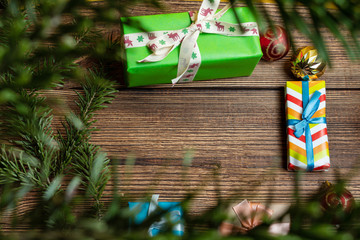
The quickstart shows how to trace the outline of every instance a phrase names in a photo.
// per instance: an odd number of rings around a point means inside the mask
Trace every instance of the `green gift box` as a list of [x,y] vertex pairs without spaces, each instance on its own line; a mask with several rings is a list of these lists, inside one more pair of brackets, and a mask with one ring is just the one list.
[[[197,41],[198,46],[201,53],[201,65],[194,79],[195,80],[204,80],[244,76],[250,76],[262,55],[260,44],[259,36],[228,36],[216,34],[201,33]],[[126,70],[125,77],[126,83],[128,87],[132,87],[167,83],[171,83],[171,79],[176,78],[179,58],[180,45],[164,59],[158,62],[139,63],[138,61],[143,59],[152,53],[150,49],[146,46],[140,46],[142,47],[126,48],[125,51],[126,60],[124,65]],[[126,38],[127,34],[139,33],[144,32],[144,36],[149,36],[149,32],[164,31],[177,30],[183,29],[188,27],[192,24],[189,12],[157,15],[130,17],[131,22],[138,22],[137,26],[122,24],[123,32],[125,36],[125,43],[127,39],[129,45],[137,41],[143,41],[143,36],[130,40]],[[240,7],[235,10],[242,23],[255,22],[255,18],[249,9],[245,7]],[[237,22],[234,12],[229,9],[218,21],[236,24]],[[122,19],[123,23],[126,20]]]

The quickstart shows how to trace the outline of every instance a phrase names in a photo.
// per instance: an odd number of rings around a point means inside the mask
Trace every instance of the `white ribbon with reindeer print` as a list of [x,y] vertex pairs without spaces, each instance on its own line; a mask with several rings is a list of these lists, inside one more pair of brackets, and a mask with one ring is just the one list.
[[216,13],[216,11],[220,3],[220,0],[204,0],[197,15],[196,12],[189,12],[191,19],[193,23],[189,27],[179,30],[159,31],[147,33],[139,33],[125,34],[124,39],[125,47],[128,48],[148,46],[153,52],[152,54],[138,62],[157,62],[162,60],[168,56],[175,48],[181,44],[178,66],[177,77],[172,80],[173,85],[179,82],[188,82],[193,81],[201,64],[201,57],[198,45],[197,44],[197,40],[201,32],[207,33],[218,34],[229,36],[259,36],[256,22],[241,23],[241,25],[217,21],[219,19],[231,8],[231,4],[226,5],[223,9]]

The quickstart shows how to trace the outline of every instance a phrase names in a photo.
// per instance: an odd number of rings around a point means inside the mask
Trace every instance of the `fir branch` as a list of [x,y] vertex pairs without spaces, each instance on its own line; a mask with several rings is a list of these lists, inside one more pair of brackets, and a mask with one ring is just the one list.
[[107,183],[110,178],[110,171],[108,165],[110,161],[104,153],[100,152],[98,147],[88,143],[84,143],[81,147],[75,154],[74,159],[72,164],[72,168],[77,176],[81,177],[83,186],[87,193],[95,202],[93,208],[95,212],[97,219],[101,219],[103,215],[102,212],[103,204],[102,206],[101,199],[102,195]]
[[[65,135],[61,134],[55,139],[51,126],[53,117],[51,109],[45,102],[46,98],[41,96],[35,91],[19,90],[18,94],[19,98],[14,103],[10,101],[6,109],[0,113],[3,120],[1,127],[3,140],[19,148],[17,153],[4,144],[1,150],[0,183],[10,183],[15,182],[24,184],[29,182],[36,187],[48,192],[51,185],[57,177],[64,173],[70,173],[79,177],[82,181],[83,188],[94,201],[94,208],[97,218],[102,218],[102,207],[101,198],[106,185],[110,177],[110,172],[108,168],[109,160],[106,155],[100,152],[98,147],[89,143],[91,132],[97,129],[92,125],[96,122],[94,118],[95,112],[106,107],[105,104],[110,103],[114,97],[115,90],[113,82],[108,81],[98,74],[91,71],[81,84],[84,93],[77,92],[78,99],[77,103],[79,115],[69,115],[64,123]],[[11,84],[11,80],[3,78],[3,83]],[[23,104],[23,108],[18,107],[18,100]],[[61,190],[57,188],[52,192]]]
[[89,143],[93,131],[97,130],[93,125],[96,121],[94,118],[95,112],[106,107],[106,104],[111,102],[116,91],[114,87],[114,83],[103,78],[101,74],[90,71],[81,84],[84,93],[76,92],[78,99],[76,103],[79,109],[79,115],[69,115],[63,125],[66,133],[65,136],[59,132],[59,136],[58,140],[60,148],[60,152],[57,164],[60,171],[56,174],[60,174],[67,170],[71,170],[66,166],[70,166],[75,175],[81,178],[83,186],[87,193],[95,200],[94,209],[98,218],[102,217],[101,211],[102,207],[100,200],[106,185],[110,177],[110,172],[108,168],[109,159],[99,151],[99,147],[93,145]]
[[[75,64],[71,63],[68,63],[64,61],[58,61],[52,56],[48,56],[50,57],[45,57],[41,59],[37,59],[31,66],[30,72],[32,73],[33,84],[26,86],[31,89],[49,89],[57,87],[62,87],[64,83],[64,79],[71,76],[71,72],[75,69]],[[33,61],[30,58],[29,61]]]
[[73,36],[76,42],[78,48],[84,49],[86,51],[91,51],[94,46],[94,45],[98,40],[103,38],[103,33],[99,30],[93,27],[93,24],[88,18],[84,17],[79,17],[76,19],[74,19],[72,26],[77,27],[77,31],[74,32]]
[[26,176],[27,168],[21,159],[22,159],[22,152],[18,152],[18,154],[12,149],[7,149],[9,148],[5,145],[1,145],[0,152],[0,184],[8,184],[13,183],[26,182],[27,178]]
[[72,114],[66,117],[63,125],[66,134],[64,135],[59,131],[59,135],[58,140],[60,149],[60,153],[58,165],[59,173],[60,174],[66,169],[61,166],[66,166],[71,163],[74,155],[80,148],[83,143],[89,141],[91,132],[97,130],[91,125],[97,121],[93,119],[95,111],[105,108],[107,103],[111,103],[112,100],[116,91],[114,87],[114,83],[103,78],[100,74],[90,71],[81,84],[84,94],[82,94],[76,91],[79,100],[76,103],[79,109],[79,114],[77,115]]
[[3,144],[0,148],[0,184],[10,184],[14,183],[18,185],[31,186],[37,188],[41,187],[45,189],[42,179],[43,174],[38,160],[32,157],[27,155],[19,149],[12,148],[7,146]]
[[103,77],[101,73],[97,73],[90,71],[89,75],[85,79],[81,84],[84,91],[84,95],[77,93],[78,97],[78,101],[76,103],[80,110],[79,116],[85,125],[86,128],[92,131],[97,128],[91,128],[92,124],[96,122],[96,120],[93,120],[94,112],[102,109],[107,107],[105,104],[109,104],[112,100],[116,91],[114,87],[114,82],[108,80]]
[[30,181],[37,184],[38,187],[46,187],[49,182],[49,179],[51,175],[51,169],[53,160],[56,156],[57,146],[53,137],[53,132],[51,128],[52,117],[50,108],[46,106],[44,97],[40,97],[38,93],[34,92],[29,92],[25,90],[20,90],[18,94],[19,98],[14,103],[10,102],[6,109],[0,113],[0,117],[4,120],[1,124],[1,136],[3,141],[7,141],[12,145],[16,146],[23,151],[22,157],[27,156],[37,160],[39,165],[35,168],[28,166],[27,176],[30,177]]

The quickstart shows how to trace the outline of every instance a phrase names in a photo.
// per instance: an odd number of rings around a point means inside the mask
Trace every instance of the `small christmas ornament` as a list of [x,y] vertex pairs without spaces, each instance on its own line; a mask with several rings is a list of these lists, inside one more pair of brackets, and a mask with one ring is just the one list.
[[324,73],[326,66],[326,62],[322,60],[319,56],[317,51],[314,47],[308,46],[298,49],[291,62],[291,70],[295,77],[300,78],[306,80],[315,80],[319,78]]
[[287,52],[288,54],[290,48],[290,44],[285,29],[280,26],[277,25],[273,27],[275,31],[274,31],[270,28],[263,34],[260,35],[260,42],[263,54],[263,59],[267,61],[275,61],[280,59],[287,55]]
[[323,183],[322,188],[322,193],[320,198],[320,202],[323,209],[326,210],[330,209],[334,209],[340,206],[347,212],[350,212],[354,206],[355,202],[353,196],[345,187],[341,193],[336,192],[334,186],[329,182],[327,181]]

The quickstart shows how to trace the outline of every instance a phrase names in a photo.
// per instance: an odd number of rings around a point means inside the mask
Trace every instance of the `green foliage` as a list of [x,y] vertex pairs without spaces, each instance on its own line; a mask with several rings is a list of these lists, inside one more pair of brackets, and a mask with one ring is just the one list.
[[[43,228],[37,231],[30,231],[17,235],[2,235],[1,239],[112,239],[148,239],[147,231],[152,222],[157,220],[165,212],[161,211],[151,216],[143,223],[139,225],[131,225],[129,230],[129,219],[133,217],[127,206],[128,199],[115,194],[111,204],[103,213],[103,218],[96,220],[81,212],[74,213],[78,206],[86,204],[89,199],[85,196],[78,196],[75,192],[80,183],[80,178],[74,178],[70,183],[67,188],[62,191],[57,191],[62,183],[62,177],[57,177],[50,184],[44,195],[39,196],[39,204],[28,214],[17,221],[28,222],[33,228]],[[318,194],[314,195],[309,201],[295,204],[285,214],[291,214],[291,227],[289,235],[281,236],[269,234],[268,229],[271,223],[281,220],[282,216],[277,219],[264,221],[264,223],[244,234],[236,234],[226,237],[219,234],[218,228],[221,223],[229,218],[225,212],[229,205],[219,198],[217,204],[200,215],[194,216],[188,206],[197,198],[196,194],[187,196],[181,204],[184,210],[185,230],[184,239],[271,239],[275,240],[310,239],[318,240],[327,239],[359,239],[360,227],[358,223],[360,219],[360,207],[356,204],[351,212],[346,212],[341,208],[336,208],[325,211],[321,208]],[[1,213],[20,198],[32,188],[25,188],[14,191],[6,185],[1,194],[0,209]],[[153,239],[180,239],[172,235],[171,227]],[[340,181],[335,187],[339,189],[344,187]]]
[[42,97],[37,93],[24,90],[19,94],[23,99],[24,109],[20,111],[9,102],[2,114],[2,133],[1,137],[14,147],[2,146],[0,182],[5,183],[17,182],[23,185],[30,183],[44,191],[44,195],[47,200],[60,190],[60,180],[58,176],[65,173],[82,178],[82,185],[87,192],[95,201],[94,209],[96,214],[101,217],[100,213],[102,205],[100,201],[104,189],[109,178],[109,171],[107,166],[109,161],[105,154],[101,153],[98,147],[89,143],[91,132],[96,129],[91,126],[95,122],[93,118],[96,111],[105,107],[104,103],[110,103],[116,90],[113,87],[114,83],[106,80],[91,71],[81,84],[84,93],[77,92],[79,113],[67,118],[63,125],[66,133],[55,135],[51,129],[52,117],[50,107],[45,104],[46,97]]
[[[0,24],[0,101],[2,105],[0,129],[1,133],[0,139],[3,143],[1,150],[1,156],[0,184],[15,184],[14,186],[30,185],[39,190],[44,192],[46,202],[54,195],[58,195],[62,190],[59,176],[63,175],[76,176],[88,195],[94,200],[94,212],[99,218],[102,206],[100,200],[106,184],[109,179],[108,160],[105,154],[101,153],[99,148],[89,143],[91,134],[97,128],[93,128],[95,112],[101,109],[114,98],[115,88],[115,83],[107,80],[100,66],[93,70],[86,71],[75,63],[79,57],[87,55],[93,56],[99,53],[98,49],[104,49],[108,60],[117,58],[112,53],[116,47],[108,51],[108,46],[101,44],[108,41],[94,28],[96,19],[102,14],[103,8],[95,6],[86,1],[15,1],[6,2],[6,7],[1,13]],[[78,108],[75,112],[66,114],[63,124],[63,128],[54,133],[52,129],[53,116],[51,102],[46,96],[45,90],[62,87],[65,79],[73,81],[80,85],[80,91],[76,91],[78,99],[76,103]],[[100,13],[92,19],[77,10],[81,8]],[[59,218],[55,221],[43,221],[55,226]],[[67,15],[69,20],[60,20]],[[104,21],[110,24],[114,21]]]
[[13,149],[8,149],[7,145],[2,145],[0,152],[0,162],[1,166],[0,171],[0,184],[4,185],[5,184],[9,184],[15,182],[28,183],[30,179],[37,179],[32,173],[36,172],[32,169],[38,165],[38,161],[27,161],[27,158],[23,156],[23,151],[17,151]]
[[[15,155],[17,153],[10,148],[6,150],[3,144],[3,152],[8,154],[7,158],[11,157],[14,161],[11,171],[18,176],[24,176],[13,181],[25,182],[24,175],[27,176],[29,181],[39,186],[44,187],[47,185],[50,173],[51,162],[55,155],[56,146],[55,145],[50,124],[52,120],[51,109],[43,104],[45,99],[34,92],[28,92],[24,89],[20,89],[18,93],[18,99],[14,102],[8,102],[5,110],[1,112],[1,119],[4,121],[1,123],[2,131],[1,137],[12,145],[20,149],[19,157]],[[6,178],[6,175],[1,175],[0,178]]]
[[59,130],[59,137],[60,159],[61,161],[57,163],[58,167],[60,174],[65,170],[61,167],[68,165],[74,157],[74,154],[82,148],[85,143],[87,144],[90,139],[90,133],[97,129],[91,126],[97,121],[93,117],[95,111],[102,109],[106,107],[105,103],[110,103],[116,91],[113,86],[114,83],[107,80],[94,72],[90,72],[81,83],[84,94],[81,94],[76,91],[79,100],[76,103],[79,109],[79,114],[77,115],[72,113],[67,116],[63,125],[66,132],[66,136],[63,136]]
[[[25,176],[29,177],[29,180],[38,187],[45,188],[49,185],[52,178],[67,171],[74,170],[81,177],[87,178],[84,184],[90,183],[94,185],[95,189],[91,192],[97,201],[101,197],[101,193],[108,178],[103,175],[108,175],[108,171],[106,167],[108,160],[104,155],[99,153],[99,149],[95,146],[89,144],[90,137],[90,133],[95,130],[91,125],[96,121],[93,119],[95,111],[105,107],[105,104],[111,102],[114,92],[113,83],[106,80],[92,72],[90,72],[81,85],[84,91],[84,94],[77,92],[78,98],[79,115],[72,114],[71,117],[66,117],[66,123],[63,124],[66,131],[66,136],[60,133],[55,137],[51,127],[52,120],[51,109],[45,102],[46,98],[41,96],[36,92],[23,89],[19,90],[18,96],[21,97],[22,108],[9,102],[6,106],[5,110],[1,112],[2,125],[2,138],[17,148],[18,155],[12,148],[7,149],[3,144],[3,167],[0,177],[5,184],[6,181],[25,182]],[[85,170],[98,169],[100,165],[104,171],[100,173],[96,172],[101,177],[90,178],[91,173]],[[103,164],[98,165],[101,158]],[[92,161],[97,164],[93,166]],[[7,80],[11,83],[11,78]]]
[[[16,235],[0,235],[4,239],[147,239],[147,230],[150,224],[164,213],[155,214],[142,224],[137,226],[132,226],[132,231],[128,231],[130,214],[127,205],[127,199],[117,195],[115,188],[110,206],[105,207],[102,198],[107,184],[110,178],[109,159],[98,146],[91,143],[91,134],[95,131],[96,113],[112,101],[116,92],[114,82],[107,80],[112,77],[111,71],[119,67],[112,64],[121,61],[121,41],[109,33],[108,37],[98,29],[99,25],[107,29],[119,23],[119,16],[127,16],[129,8],[139,3],[147,3],[159,8],[163,7],[158,0],[129,0],[115,1],[107,0],[100,4],[94,4],[84,0],[0,0],[0,135],[0,218],[13,214],[11,219],[15,228],[24,223],[38,230]],[[359,3],[352,1],[326,0],[310,1],[296,1],[278,0],[276,2],[287,29],[296,28],[313,42],[323,56],[328,60],[328,53],[321,29],[327,28],[342,42],[350,57],[358,60],[359,54],[358,32],[359,18]],[[246,235],[222,237],[226,239],[354,239],[359,238],[360,229],[358,225],[360,209],[357,205],[350,214],[338,209],[326,212],[322,211],[316,197],[306,204],[300,203],[296,187],[294,195],[295,205],[289,210],[293,220],[290,235],[280,237],[269,235],[267,229],[271,222],[266,221],[263,225],[252,230]],[[198,217],[190,214],[188,207],[197,194],[189,194],[182,203],[186,225],[185,239],[220,239],[217,228],[227,217],[224,211],[227,207],[219,196],[217,205]],[[54,99],[47,95],[54,89],[63,87],[70,81],[75,84],[76,108],[62,116],[62,125],[55,132],[52,125],[54,116],[53,105]],[[37,196],[37,206],[20,218],[16,215],[16,206],[30,191]],[[272,25],[272,20],[264,5],[245,0],[249,7],[254,11],[262,26],[268,24]],[[87,57],[94,62],[88,70],[78,65],[80,57]],[[178,239],[168,231],[160,235],[157,239]],[[308,12],[310,17],[299,16],[299,2]],[[91,204],[93,209],[81,211],[77,207]],[[185,167],[190,165],[192,158],[190,154],[185,157]],[[57,109],[62,108],[68,110],[68,106],[56,105]],[[330,2],[336,9],[325,8]],[[342,190],[344,185],[340,182],[336,188]],[[339,226],[334,227],[334,219],[338,222]]]

